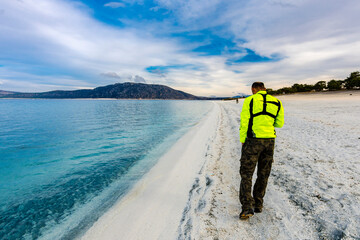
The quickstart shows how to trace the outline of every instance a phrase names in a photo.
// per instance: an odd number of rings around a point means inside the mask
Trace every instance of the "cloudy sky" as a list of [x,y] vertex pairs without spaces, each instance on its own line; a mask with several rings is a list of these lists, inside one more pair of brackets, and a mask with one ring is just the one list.
[[238,93],[250,93],[249,85],[254,81],[264,81],[267,87],[274,89],[298,83],[314,83],[321,80],[344,79],[352,72],[360,70],[360,1],[356,0],[179,0],[130,0],[114,1],[92,0],[0,0],[0,89],[27,92],[60,89],[70,89],[89,88],[121,82],[144,82],[154,84],[162,84],[197,95],[206,96],[232,96]]

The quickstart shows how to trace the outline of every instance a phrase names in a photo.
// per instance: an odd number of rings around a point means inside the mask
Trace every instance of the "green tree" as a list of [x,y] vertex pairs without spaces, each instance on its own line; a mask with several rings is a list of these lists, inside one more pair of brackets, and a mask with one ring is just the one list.
[[332,80],[328,82],[327,86],[329,90],[340,90],[341,88],[342,81],[340,80]]
[[308,92],[314,90],[314,85],[308,84],[304,84],[304,92]]
[[275,91],[273,89],[269,88],[266,89],[266,90],[268,94],[275,94]]
[[303,85],[301,84],[296,83],[292,85],[291,88],[292,88],[294,92],[303,92]]
[[354,72],[353,71],[347,79],[345,79],[345,87],[348,89],[353,89],[355,87],[360,87],[360,72],[358,71]]
[[314,89],[317,91],[322,91],[325,87],[326,89],[326,81],[321,81],[317,82],[314,86]]
[[295,83],[291,88],[295,91],[293,92],[308,92],[314,89],[314,86],[313,85],[303,84],[299,84]]
[[295,93],[296,92],[293,88],[285,87],[283,88],[282,88],[276,91],[279,95],[280,94],[286,93],[285,94],[291,93]]

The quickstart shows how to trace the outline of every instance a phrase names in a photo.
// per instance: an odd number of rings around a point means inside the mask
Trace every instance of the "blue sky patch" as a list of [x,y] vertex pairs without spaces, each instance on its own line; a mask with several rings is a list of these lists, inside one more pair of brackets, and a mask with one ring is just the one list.
[[[160,22],[168,18],[172,18],[169,10],[160,7],[153,1],[143,1],[142,3],[135,1],[106,1],[84,0],[83,3],[88,6],[91,10],[93,17],[100,21],[105,23],[111,25],[119,27],[132,27],[125,24],[138,23],[142,21],[156,21]],[[126,23],[122,22],[121,20],[130,20]]]
[[190,46],[196,46],[189,51],[195,52],[203,56],[213,56],[227,54],[232,54],[242,52],[245,50],[240,46],[247,41],[243,39],[237,39],[228,31],[228,27],[225,25],[216,27],[205,29],[198,31],[191,31],[171,34],[173,35],[170,36],[180,39],[185,43],[189,43]]
[[147,72],[160,75],[164,75],[169,72],[170,69],[186,69],[197,70],[199,67],[196,66],[191,64],[184,64],[182,65],[175,65],[157,66],[150,66],[145,69]]
[[205,56],[218,55],[227,54],[241,51],[232,40],[222,38],[215,36],[214,36],[209,40],[209,44],[203,45],[198,47],[193,50],[194,52],[198,52]]
[[273,62],[278,61],[282,59],[279,54],[273,54],[269,57],[258,55],[255,51],[246,48],[245,51],[245,55],[237,59],[231,58],[228,59],[226,63],[227,65],[231,65],[245,63],[250,63],[269,62]]

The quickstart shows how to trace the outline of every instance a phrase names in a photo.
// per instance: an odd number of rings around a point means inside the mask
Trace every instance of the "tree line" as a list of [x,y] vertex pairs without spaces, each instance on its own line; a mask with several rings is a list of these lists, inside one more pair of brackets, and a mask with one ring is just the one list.
[[322,91],[327,90],[331,91],[345,89],[351,90],[354,89],[360,89],[360,71],[355,71],[357,72],[352,72],[346,79],[342,80],[331,80],[328,82],[324,81],[320,81],[314,84],[315,85],[307,84],[300,84],[296,83],[290,87],[286,87],[275,90],[271,89],[267,89],[268,94],[284,94],[301,92]]

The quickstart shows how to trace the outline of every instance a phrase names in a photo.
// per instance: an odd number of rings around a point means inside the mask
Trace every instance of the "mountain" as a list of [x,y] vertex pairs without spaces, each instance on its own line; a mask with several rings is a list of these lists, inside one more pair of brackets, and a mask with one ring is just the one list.
[[199,97],[180,91],[171,88],[167,86],[161,85],[152,84],[136,83],[127,82],[125,83],[116,83],[116,84],[99,87],[91,90],[86,89],[69,91],[59,90],[46,92],[36,93],[21,93],[5,91],[0,91],[0,98],[10,97],[13,98],[54,98],[58,99],[71,98],[106,98],[129,99],[178,99],[201,100],[208,99],[203,97]]
[[245,98],[249,96],[250,96],[250,95],[243,93],[238,93],[238,95],[231,97],[234,98]]

